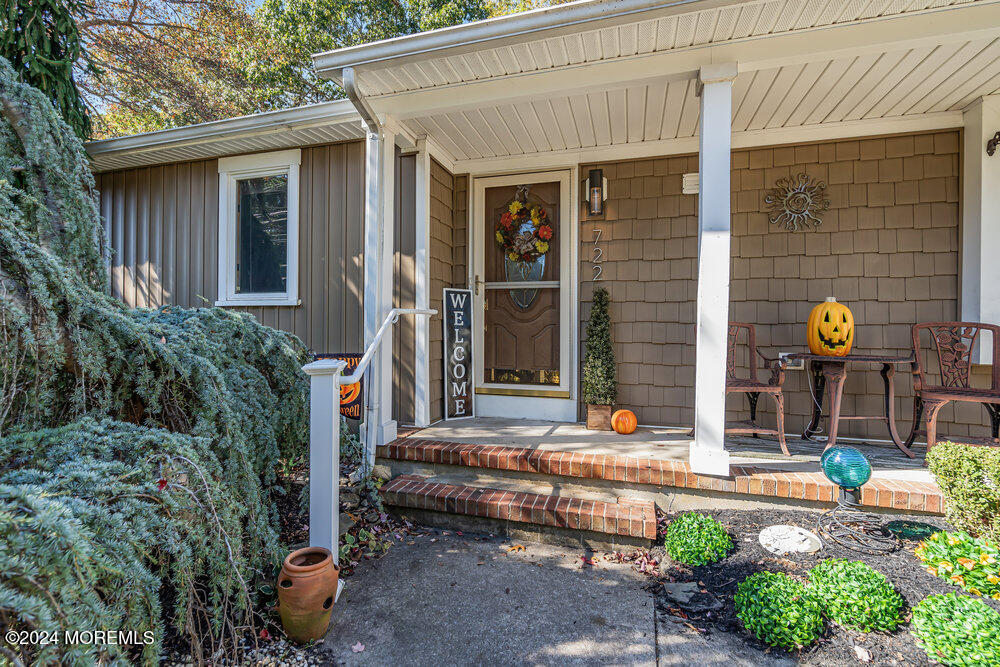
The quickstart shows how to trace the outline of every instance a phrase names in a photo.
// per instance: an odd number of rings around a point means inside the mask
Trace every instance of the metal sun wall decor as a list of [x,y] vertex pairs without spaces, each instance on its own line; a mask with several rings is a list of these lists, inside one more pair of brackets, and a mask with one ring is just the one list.
[[829,208],[830,202],[825,198],[826,182],[816,180],[803,172],[792,178],[783,177],[777,180],[774,188],[769,190],[764,200],[768,210],[769,223],[783,225],[788,231],[796,231],[801,227],[816,227],[822,224],[821,214]]

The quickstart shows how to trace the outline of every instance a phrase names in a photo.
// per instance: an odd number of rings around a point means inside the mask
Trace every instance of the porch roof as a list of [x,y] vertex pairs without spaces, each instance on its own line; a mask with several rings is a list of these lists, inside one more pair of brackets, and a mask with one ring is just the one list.
[[358,139],[364,136],[359,116],[348,100],[329,102],[116,138],[89,142],[85,146],[92,159],[92,167],[95,172],[182,161],[214,158],[221,156]]
[[345,67],[352,67],[371,106],[412,138],[427,137],[459,172],[487,167],[498,158],[517,156],[522,167],[545,166],[555,158],[568,162],[607,158],[609,147],[627,146],[631,156],[695,152],[699,117],[695,78],[703,65],[736,62],[740,71],[733,87],[733,147],[738,147],[962,126],[962,110],[977,98],[1000,92],[1000,2],[994,0],[859,0],[843,3],[820,0],[625,0],[618,2],[586,1],[315,55],[313,60],[320,75],[339,80]]

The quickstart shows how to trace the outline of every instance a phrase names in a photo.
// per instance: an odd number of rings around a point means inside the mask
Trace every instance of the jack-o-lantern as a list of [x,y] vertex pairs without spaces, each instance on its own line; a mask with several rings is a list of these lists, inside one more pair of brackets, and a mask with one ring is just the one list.
[[614,430],[620,434],[631,434],[637,429],[637,419],[635,414],[629,410],[619,410],[614,412],[611,418],[611,423]]
[[353,402],[359,396],[361,383],[358,382],[347,385],[341,385],[340,389],[341,401],[341,405],[347,405]]
[[829,356],[846,356],[850,351],[852,346],[854,333],[854,321],[853,314],[847,306],[837,302],[834,297],[827,297],[826,301],[815,306],[810,314],[807,325],[807,340],[810,351],[814,354]]

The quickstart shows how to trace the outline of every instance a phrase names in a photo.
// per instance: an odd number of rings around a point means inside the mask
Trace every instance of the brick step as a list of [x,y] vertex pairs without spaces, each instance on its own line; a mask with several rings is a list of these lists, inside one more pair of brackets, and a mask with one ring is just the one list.
[[[611,455],[590,454],[518,447],[481,445],[430,440],[412,436],[405,436],[377,449],[377,456],[385,460],[420,464],[435,474],[446,472],[449,466],[494,471],[506,475],[529,476],[538,475],[580,479],[581,483],[617,484],[624,488],[653,490],[668,488],[756,498],[762,501],[800,501],[804,503],[833,503],[838,495],[838,489],[821,472],[791,472],[746,465],[732,465],[728,478],[695,474],[686,462]],[[944,514],[944,501],[940,489],[932,482],[906,481],[881,478],[874,478],[862,488],[862,505],[891,510]],[[422,469],[401,472],[426,472]]]
[[390,506],[432,511],[563,529],[577,530],[651,540],[656,538],[656,516],[653,502],[621,499],[617,502],[610,502],[527,492],[452,484],[435,481],[421,475],[405,474],[391,480],[380,489],[384,502]]

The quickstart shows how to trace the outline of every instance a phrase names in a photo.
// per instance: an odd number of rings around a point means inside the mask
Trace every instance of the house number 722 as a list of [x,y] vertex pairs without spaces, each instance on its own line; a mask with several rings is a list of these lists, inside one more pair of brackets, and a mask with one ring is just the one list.
[[592,263],[593,265],[593,281],[596,282],[601,280],[601,276],[603,272],[603,268],[601,264],[603,261],[603,251],[598,244],[601,238],[602,230],[598,228],[594,228],[593,231],[595,235],[594,242]]

